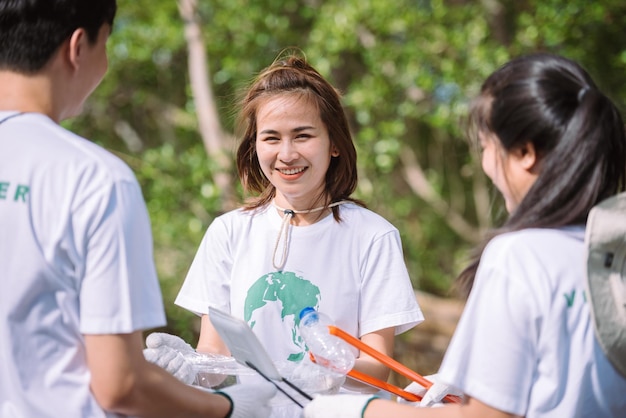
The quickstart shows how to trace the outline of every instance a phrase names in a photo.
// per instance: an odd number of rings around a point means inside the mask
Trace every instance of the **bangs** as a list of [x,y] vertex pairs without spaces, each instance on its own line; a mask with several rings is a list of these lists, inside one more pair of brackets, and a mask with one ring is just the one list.
[[471,147],[480,151],[480,140],[479,133],[483,132],[488,134],[493,132],[490,121],[491,112],[493,101],[493,97],[490,95],[482,94],[471,102],[467,126],[467,133],[470,144]]

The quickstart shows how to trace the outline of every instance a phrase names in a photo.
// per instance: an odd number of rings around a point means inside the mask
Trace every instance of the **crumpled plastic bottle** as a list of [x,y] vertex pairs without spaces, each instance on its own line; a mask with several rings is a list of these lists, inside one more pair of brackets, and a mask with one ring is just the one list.
[[304,340],[309,350],[313,355],[316,363],[337,373],[346,374],[353,368],[355,361],[355,356],[348,343],[334,335],[330,334],[328,326],[333,325],[333,321],[327,316],[311,307],[306,307],[300,313],[300,322],[299,326],[300,334]]

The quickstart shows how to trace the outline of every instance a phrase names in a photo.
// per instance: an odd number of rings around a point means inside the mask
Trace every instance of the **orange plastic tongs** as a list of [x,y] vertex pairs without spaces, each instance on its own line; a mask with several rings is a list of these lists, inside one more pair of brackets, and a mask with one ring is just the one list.
[[[434,384],[419,374],[386,355],[378,351],[337,327],[332,325],[328,326],[330,334],[337,336],[353,346],[375,358],[383,364],[396,372],[421,385],[427,389]],[[348,372],[348,376],[355,379],[378,388],[385,390],[412,402],[420,401],[421,397],[413,393],[404,390],[398,387],[353,369]],[[461,398],[453,395],[446,395],[443,399],[448,402],[455,403],[461,403]]]

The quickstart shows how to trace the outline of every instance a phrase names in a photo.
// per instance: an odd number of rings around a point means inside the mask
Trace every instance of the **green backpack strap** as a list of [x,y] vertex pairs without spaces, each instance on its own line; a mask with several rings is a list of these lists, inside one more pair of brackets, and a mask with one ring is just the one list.
[[590,212],[587,223],[585,241],[587,248],[587,274],[586,289],[596,336],[600,345],[610,361],[620,374],[626,377],[626,193],[622,193],[598,203]]

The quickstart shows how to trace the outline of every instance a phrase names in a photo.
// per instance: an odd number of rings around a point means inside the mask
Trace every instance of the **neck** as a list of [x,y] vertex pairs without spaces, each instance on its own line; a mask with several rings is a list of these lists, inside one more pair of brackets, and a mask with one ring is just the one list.
[[272,203],[274,206],[293,210],[297,213],[308,213],[313,212],[331,201],[330,196],[322,190],[319,190],[315,193],[309,193],[305,195],[286,195],[282,193],[276,188]]
[[36,113],[40,113],[48,116],[54,120],[58,120],[55,114],[51,91],[53,91],[50,80],[45,77],[37,75],[25,75],[8,71],[0,71],[0,110]]
[[313,207],[306,209],[296,209],[289,207],[284,207],[277,204],[275,200],[271,203],[279,212],[283,216],[291,216],[291,222],[295,225],[310,225],[320,220],[332,212],[332,207],[336,207],[346,202],[342,201],[332,203],[327,206],[324,205]]

